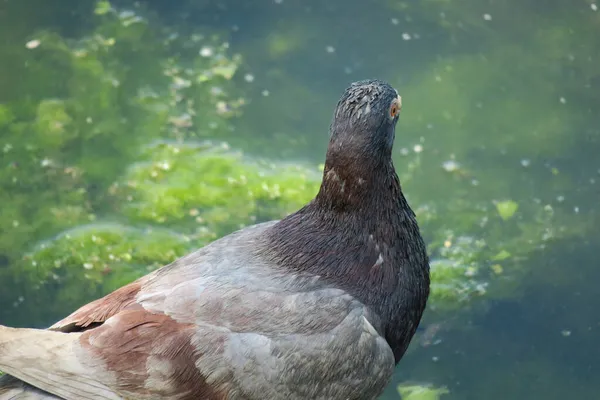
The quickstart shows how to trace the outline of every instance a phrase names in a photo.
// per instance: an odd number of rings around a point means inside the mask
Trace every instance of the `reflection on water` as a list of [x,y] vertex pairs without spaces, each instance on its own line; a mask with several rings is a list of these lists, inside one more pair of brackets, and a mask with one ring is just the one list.
[[[447,399],[538,399],[596,398],[600,387],[594,378],[599,374],[597,296],[593,295],[599,274],[594,250],[598,241],[599,128],[596,110],[600,104],[597,34],[600,27],[600,13],[592,0],[575,3],[518,1],[482,2],[410,1],[380,0],[369,2],[275,0],[268,2],[140,2],[158,15],[151,24],[163,24],[173,31],[169,44],[198,31],[219,35],[229,46],[202,47],[201,59],[222,52],[229,58],[210,67],[230,81],[208,91],[219,114],[201,110],[208,95],[192,92],[183,68],[170,67],[178,87],[162,94],[152,58],[174,59],[191,69],[198,51],[183,43],[174,55],[150,30],[126,31],[132,47],[118,59],[124,64],[122,86],[131,86],[130,97],[95,99],[107,107],[93,119],[117,124],[102,128],[59,151],[64,160],[89,160],[67,174],[74,179],[57,188],[46,187],[43,179],[31,184],[45,194],[38,204],[57,214],[54,202],[71,206],[61,214],[61,224],[3,218],[1,223],[19,230],[14,237],[0,234],[0,278],[26,286],[9,269],[30,247],[26,238],[47,239],[67,228],[89,221],[85,215],[104,216],[120,208],[110,196],[120,189],[110,186],[136,158],[128,148],[140,149],[148,139],[212,138],[223,141],[253,157],[312,165],[322,162],[331,114],[340,93],[353,80],[375,77],[390,81],[403,95],[403,113],[396,132],[395,159],[406,193],[419,214],[435,262],[451,267],[463,286],[446,295],[440,287],[435,301],[384,399],[398,399],[396,386],[403,381],[449,388]],[[26,67],[15,62],[48,42],[39,30],[55,32],[72,41],[90,33],[104,11],[91,2],[62,2],[58,9],[40,1],[30,1],[27,6],[8,1],[0,6],[1,57],[0,98],[11,107],[0,109],[0,148],[13,155],[20,124],[32,118],[27,109],[37,109],[37,126],[45,123],[36,104],[42,99],[75,95],[66,78],[72,72],[96,76],[104,60],[80,68],[56,59],[49,69],[26,72],[40,81],[16,83],[24,68],[35,68],[36,58],[30,58]],[[6,310],[28,300],[17,296],[0,317],[21,324],[36,325],[57,310],[33,313],[27,318]],[[49,129],[58,136],[74,123],[68,109],[60,120],[61,103],[44,102],[53,116]],[[159,117],[176,107],[179,113],[164,118],[175,130],[145,136],[163,117],[146,118],[139,129],[141,103]],[[17,204],[17,192],[8,185],[20,164],[11,159],[0,177],[7,186],[5,204]],[[101,139],[103,131],[119,132],[117,145],[107,147]],[[89,86],[77,98],[80,103],[104,87]],[[35,161],[48,168],[53,161],[40,152]],[[133,1],[119,0],[114,5],[131,9]],[[5,206],[6,214],[24,212],[20,207]],[[184,222],[170,226],[189,233]],[[184,252],[182,241],[173,240],[173,246]],[[232,230],[225,216],[214,217]],[[160,223],[155,215],[139,221]],[[93,282],[99,293],[110,287]],[[110,48],[109,36],[97,40]],[[121,16],[135,26],[132,15]],[[103,33],[123,34],[105,27]],[[238,168],[227,163],[223,171]],[[50,138],[43,146],[59,143]],[[54,292],[65,287],[56,282]]]

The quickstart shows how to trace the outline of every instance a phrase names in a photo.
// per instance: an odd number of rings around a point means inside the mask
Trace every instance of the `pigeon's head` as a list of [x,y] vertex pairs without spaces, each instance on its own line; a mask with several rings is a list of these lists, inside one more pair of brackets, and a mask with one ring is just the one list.
[[396,90],[387,83],[377,80],[367,80],[353,83],[345,91],[338,102],[330,129],[331,135],[326,157],[323,180],[318,197],[319,201],[329,204],[335,204],[339,209],[351,206],[359,209],[369,203],[377,202],[383,194],[389,194],[390,182],[397,180],[391,157],[393,144],[395,137],[395,127],[399,117],[401,106],[401,98]]
[[338,155],[344,154],[349,157],[365,160],[376,158],[383,159],[391,157],[391,152],[395,136],[395,128],[400,112],[402,104],[400,95],[392,86],[385,82],[377,80],[366,80],[353,83],[345,91],[338,103],[331,126],[331,138],[329,147],[330,153]]

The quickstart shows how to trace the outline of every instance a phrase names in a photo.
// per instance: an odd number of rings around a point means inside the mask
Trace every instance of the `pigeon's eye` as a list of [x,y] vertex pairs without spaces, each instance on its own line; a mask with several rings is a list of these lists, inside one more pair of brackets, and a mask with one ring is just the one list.
[[390,107],[389,113],[391,118],[394,118],[398,116],[400,112],[401,106],[401,104],[400,97],[399,97],[393,101]]

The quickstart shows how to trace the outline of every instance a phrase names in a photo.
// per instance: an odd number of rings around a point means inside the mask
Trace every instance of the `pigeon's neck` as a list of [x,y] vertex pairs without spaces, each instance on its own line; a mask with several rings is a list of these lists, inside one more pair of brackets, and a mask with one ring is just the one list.
[[[350,158],[343,154],[335,154],[330,151],[324,168],[323,179],[319,192],[314,200],[316,208],[331,209],[341,212],[356,212],[358,218],[377,217],[373,215],[365,215],[364,207],[371,207],[377,204],[381,206],[397,207],[396,201],[403,200],[398,179],[392,163],[391,158],[381,159],[368,159]],[[371,211],[377,212],[377,209]]]
[[375,312],[381,321],[381,333],[388,341],[398,361],[405,351],[422,315],[429,292],[429,266],[424,244],[414,215],[401,191],[399,180],[390,161],[379,169],[371,169],[368,175],[357,175],[347,168],[337,168],[335,164],[326,165],[323,182],[317,197],[305,207],[276,224],[267,232],[269,253],[281,267],[318,276],[327,285],[344,289]]

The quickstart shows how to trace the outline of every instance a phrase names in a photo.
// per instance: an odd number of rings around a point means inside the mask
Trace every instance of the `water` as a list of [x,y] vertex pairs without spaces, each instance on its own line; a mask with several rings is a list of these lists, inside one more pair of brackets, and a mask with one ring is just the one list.
[[[597,398],[599,361],[596,281],[600,277],[595,249],[600,242],[598,222],[600,76],[598,70],[600,16],[595,2],[474,1],[457,2],[380,0],[371,2],[267,1],[245,6],[234,2],[141,2],[141,8],[126,0],[113,3],[119,10],[118,24],[106,3],[64,1],[58,7],[34,0],[24,2],[4,1],[0,6],[0,148],[2,152],[0,231],[1,324],[42,327],[79,305],[147,271],[146,264],[157,266],[240,225],[290,212],[311,193],[312,182],[297,194],[274,195],[280,188],[298,187],[297,174],[310,174],[323,159],[331,113],[341,92],[351,81],[374,77],[388,80],[403,96],[403,112],[398,126],[394,157],[407,195],[417,212],[438,272],[435,294],[422,326],[383,399],[396,399],[398,383],[448,388],[442,399],[534,399]],[[161,138],[178,144],[206,140],[226,141],[232,149],[243,151],[246,159],[288,166],[298,164],[301,170],[261,190],[261,172],[216,159],[194,174],[197,161],[152,148],[141,155],[142,149]],[[240,170],[249,177],[242,189],[220,189],[229,183],[222,177]],[[204,190],[207,181],[212,198],[203,203],[187,189]],[[148,186],[146,174],[170,174],[167,182]],[[147,194],[158,190],[173,203],[155,203]],[[247,205],[245,188],[265,194]],[[199,69],[209,71],[206,85],[196,80]],[[71,241],[58,234],[78,226]],[[143,167],[154,160],[158,167],[151,171]],[[135,230],[151,227],[149,237]],[[173,194],[176,181],[185,192]],[[132,189],[125,182],[138,182]]]

